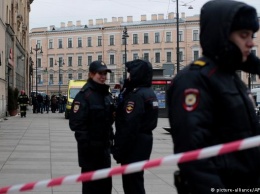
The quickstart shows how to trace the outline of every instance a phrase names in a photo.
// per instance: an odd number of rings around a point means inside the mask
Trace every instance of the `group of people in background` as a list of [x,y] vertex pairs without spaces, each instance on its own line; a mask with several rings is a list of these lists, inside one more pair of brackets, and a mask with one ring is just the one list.
[[43,95],[39,93],[36,97],[36,94],[34,93],[33,92],[32,97],[33,113],[39,113],[43,114],[43,112],[49,113],[51,107],[51,112],[54,113],[57,111],[60,113],[61,113],[65,112],[67,100],[67,98],[65,95],[61,96],[52,95],[50,98],[49,95],[47,95],[43,96]]

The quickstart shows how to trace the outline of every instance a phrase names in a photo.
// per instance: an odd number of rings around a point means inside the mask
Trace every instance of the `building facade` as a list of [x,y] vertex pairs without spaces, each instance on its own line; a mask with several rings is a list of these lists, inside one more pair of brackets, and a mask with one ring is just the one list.
[[[133,21],[133,16],[128,16],[125,22],[123,17],[113,17],[111,23],[106,19],[89,20],[88,25],[83,25],[78,20],[75,25],[71,20],[66,25],[63,21],[59,27],[52,25],[48,27],[33,28],[30,33],[31,59],[31,90],[35,91],[37,86],[37,91],[44,92],[50,94],[66,93],[69,80],[74,79],[88,79],[88,68],[90,63],[95,60],[103,60],[112,71],[108,78],[108,84],[112,87],[121,83],[125,76],[125,60],[144,59],[149,60],[152,64],[154,68],[164,68],[164,76],[173,77],[176,73],[177,44],[176,22],[175,13],[169,13],[166,18],[163,14],[151,14],[151,20],[147,20],[146,15],[142,15],[140,21]],[[182,12],[179,22],[179,50],[180,70],[194,60],[198,59],[202,55],[199,40],[199,16],[186,17]],[[258,77],[250,77],[254,87],[259,86],[259,82]],[[242,79],[247,82],[248,74],[238,72]],[[258,44],[252,49],[258,56]],[[256,44],[260,42],[256,33]]]
[[28,63],[29,35],[29,19],[30,5],[34,0],[2,0],[0,3],[0,118],[8,115],[7,109],[8,95],[8,87],[17,88],[20,92],[20,90],[24,90],[28,93],[29,83],[29,67]]

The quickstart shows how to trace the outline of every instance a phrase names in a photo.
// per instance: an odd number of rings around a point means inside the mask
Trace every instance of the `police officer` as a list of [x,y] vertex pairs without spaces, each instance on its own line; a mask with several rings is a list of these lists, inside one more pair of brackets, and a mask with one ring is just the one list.
[[[255,8],[241,2],[229,0],[213,0],[206,3],[201,9],[200,22],[200,43],[202,47],[203,57],[195,61],[179,72],[173,80],[172,84],[168,92],[168,97],[169,117],[174,145],[174,152],[179,153],[242,139],[258,135],[260,134],[259,122],[255,113],[254,104],[250,97],[250,92],[236,72],[238,70],[260,75],[260,63],[258,58],[250,51],[254,44],[253,39],[254,33],[258,31],[259,25],[257,14]],[[183,178],[183,183],[187,183],[188,193],[197,194],[206,194],[211,193],[217,189],[232,189],[233,193],[238,188],[250,189],[260,187],[260,150],[258,146],[250,149],[187,163],[180,164],[180,177]]]
[[[116,122],[115,145],[113,149],[113,154],[116,161],[122,165],[149,159],[152,149],[153,140],[152,131],[157,126],[158,114],[158,100],[151,86],[152,80],[152,66],[150,62],[138,59],[126,63],[127,70],[130,74],[129,78],[125,82],[124,87],[118,99],[119,100],[116,115]],[[125,194],[145,194],[143,171],[122,176],[123,186]]]
[[26,110],[27,106],[29,103],[29,99],[27,95],[26,95],[24,90],[21,90],[20,94],[18,98],[18,105],[20,105],[20,110],[21,118],[24,117],[26,117]]
[[[71,130],[75,132],[75,137],[77,141],[79,165],[82,169],[82,173],[111,167],[110,148],[113,139],[113,130],[112,125],[114,121],[114,106],[112,96],[109,90],[109,86],[105,84],[107,73],[111,73],[111,70],[107,68],[104,62],[100,61],[93,61],[89,67],[89,78],[81,90],[76,96],[72,104],[69,123]],[[91,182],[83,182],[82,193],[85,194],[111,194],[112,190],[112,177]]]

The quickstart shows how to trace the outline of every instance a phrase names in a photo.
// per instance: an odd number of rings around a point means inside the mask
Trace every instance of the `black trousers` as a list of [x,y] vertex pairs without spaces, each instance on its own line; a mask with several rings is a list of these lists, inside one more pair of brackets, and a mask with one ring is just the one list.
[[140,172],[124,175],[123,174],[122,178],[124,193],[127,194],[145,194],[144,181],[144,171],[140,171]]
[[[153,138],[152,134],[139,134],[135,143],[130,152],[122,163],[122,165],[145,160],[149,159],[152,150]],[[140,172],[130,174],[122,175],[122,179],[124,192],[126,194],[145,194],[144,179],[144,171],[140,171]]]
[[[101,152],[98,152],[94,154],[89,155],[89,157],[87,161],[85,161],[85,163],[84,167],[82,167],[81,171],[82,173],[86,172],[93,171],[106,168],[110,168],[111,166],[111,162],[110,153],[109,149],[106,149]],[[112,192],[112,178],[110,177],[111,178],[107,178],[94,181],[87,182],[83,182],[82,185],[82,194],[111,194]]]
[[24,116],[26,116],[26,105],[24,106],[25,105],[21,105],[20,108],[21,117]]

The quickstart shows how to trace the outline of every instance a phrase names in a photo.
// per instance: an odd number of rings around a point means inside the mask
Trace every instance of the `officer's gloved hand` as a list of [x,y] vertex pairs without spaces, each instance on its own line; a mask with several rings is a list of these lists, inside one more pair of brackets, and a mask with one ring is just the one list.
[[244,62],[240,65],[239,70],[240,70],[253,74],[257,74],[260,78],[260,60],[255,54],[251,53],[250,53],[247,58],[247,61]]
[[112,150],[113,157],[116,161],[117,163],[121,163],[122,162],[122,158],[120,153],[120,149],[117,147],[113,146],[111,152]]

